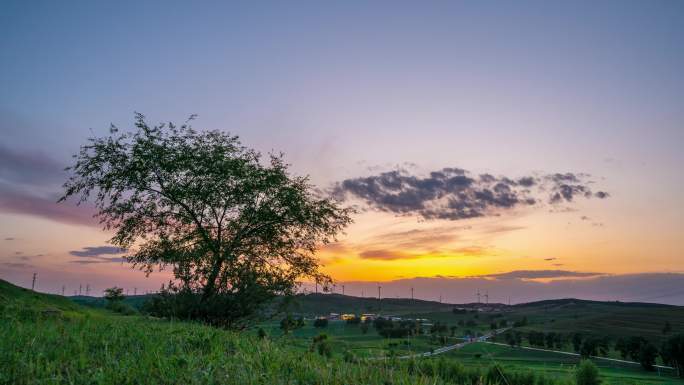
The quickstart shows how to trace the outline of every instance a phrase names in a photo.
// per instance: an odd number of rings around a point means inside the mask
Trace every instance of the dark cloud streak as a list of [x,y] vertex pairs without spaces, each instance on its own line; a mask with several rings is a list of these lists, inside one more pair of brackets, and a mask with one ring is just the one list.
[[562,270],[517,270],[504,273],[498,273],[479,276],[479,278],[508,279],[546,279],[569,278],[597,277],[595,276],[605,275],[604,273],[588,272],[582,272]]

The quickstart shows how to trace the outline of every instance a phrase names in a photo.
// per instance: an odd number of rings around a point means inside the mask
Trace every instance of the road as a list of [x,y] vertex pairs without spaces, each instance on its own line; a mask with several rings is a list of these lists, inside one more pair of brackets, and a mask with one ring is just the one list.
[[[504,332],[510,328],[502,328],[491,332],[480,337],[470,339],[466,341],[452,345],[445,346],[432,350],[434,351],[413,354],[396,357],[399,359],[407,359],[424,357],[428,357],[448,352],[452,350],[459,349],[467,345],[478,342],[487,342],[488,339],[497,334]],[[383,359],[387,357],[381,357],[376,359]]]
[[[579,357],[581,356],[577,353],[562,351],[539,348],[520,346],[516,348],[521,349],[554,353],[572,356]],[[640,365],[640,363],[632,361],[596,356],[590,356],[590,358],[595,359],[627,364]],[[510,345],[502,343],[483,341],[489,344],[504,346],[510,347]],[[674,368],[667,366],[658,365],[654,365],[654,367],[662,369],[674,369]]]
[[[501,328],[503,329],[498,329],[483,336],[471,339],[457,344],[441,347],[432,351],[401,356],[397,357],[399,359],[407,359],[424,357],[428,357],[448,352],[456,349],[460,349],[467,345],[478,342],[482,342],[495,345],[505,346],[509,347],[508,344],[486,341],[495,335],[496,335],[504,332],[511,328]],[[577,357],[581,354],[570,352],[530,347],[525,347],[521,346],[517,348],[523,349],[568,355]],[[632,361],[596,356],[590,356],[590,358],[595,359],[627,364],[640,365],[640,363]],[[674,368],[668,366],[654,365],[655,368],[673,370]],[[379,357],[375,359],[384,359],[388,357]]]

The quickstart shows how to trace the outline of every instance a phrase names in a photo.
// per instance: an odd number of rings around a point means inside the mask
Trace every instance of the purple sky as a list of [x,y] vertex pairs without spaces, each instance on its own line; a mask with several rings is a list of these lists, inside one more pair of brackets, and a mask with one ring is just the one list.
[[363,208],[340,242],[321,251],[328,274],[357,288],[383,280],[390,296],[400,295],[413,285],[423,285],[419,296],[465,301],[476,286],[503,300],[507,291],[522,299],[575,296],[684,303],[684,294],[676,290],[682,272],[684,208],[682,201],[684,152],[684,3],[674,1],[524,2],[278,2],[57,2],[10,1],[0,4],[0,277],[26,286],[38,271],[41,290],[56,292],[88,284],[97,292],[115,284],[154,290],[169,276],[162,274],[144,275],[121,265],[122,254],[107,248],[109,235],[101,231],[89,208],[55,204],[66,175],[62,170],[89,135],[105,135],[111,122],[123,129],[131,127],[135,110],[146,114],[151,121],[183,121],[191,114],[199,114],[194,127],[225,130],[240,135],[245,145],[264,151],[283,151],[296,173],[311,175],[312,182]]

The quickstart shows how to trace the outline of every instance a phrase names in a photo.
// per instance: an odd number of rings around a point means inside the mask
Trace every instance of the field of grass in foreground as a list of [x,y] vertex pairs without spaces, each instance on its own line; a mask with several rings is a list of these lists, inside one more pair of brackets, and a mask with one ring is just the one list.
[[[498,368],[467,368],[452,360],[429,359],[417,361],[364,361],[335,354],[329,358],[290,345],[290,339],[258,339],[253,332],[236,333],[193,323],[164,321],[138,316],[124,316],[97,309],[85,309],[61,297],[35,293],[0,281],[0,363],[0,383],[5,384],[407,384],[499,384],[501,380]],[[570,383],[566,381],[549,380],[530,372],[512,371],[506,375],[511,385],[538,384],[552,385]]]
[[[439,358],[412,360],[363,360],[352,351],[334,351],[329,359],[307,349],[315,330],[306,331],[307,335],[258,339],[254,331],[238,333],[193,323],[167,321],[138,316],[123,316],[100,309],[83,308],[62,297],[36,293],[0,282],[0,384],[384,384],[471,384],[548,385],[573,384],[573,365],[560,372],[541,371],[529,362],[505,362],[500,366],[475,361],[472,357],[447,354]],[[635,384],[635,382],[621,382],[617,376],[606,376],[606,384]],[[650,382],[651,377],[646,383],[676,384],[676,382]],[[299,340],[299,347],[292,342]]]

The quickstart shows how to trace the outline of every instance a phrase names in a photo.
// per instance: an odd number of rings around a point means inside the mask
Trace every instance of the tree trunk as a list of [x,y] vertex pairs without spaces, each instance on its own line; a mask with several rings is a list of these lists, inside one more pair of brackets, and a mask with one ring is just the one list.
[[215,294],[216,290],[216,280],[222,266],[223,262],[221,259],[217,259],[208,278],[207,277],[207,282],[203,290],[201,301],[204,302],[209,298]]

